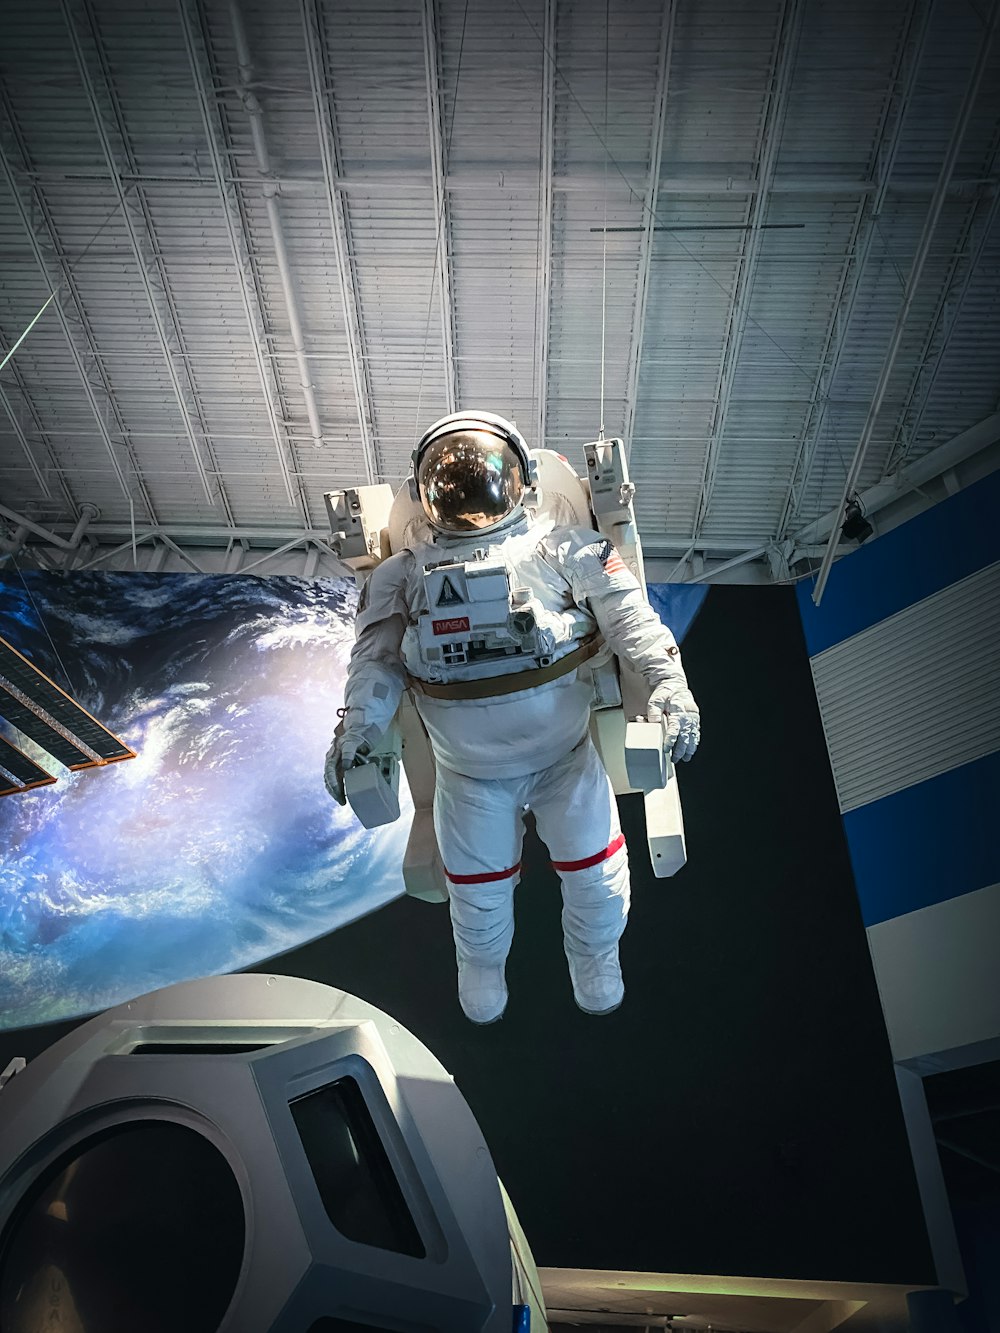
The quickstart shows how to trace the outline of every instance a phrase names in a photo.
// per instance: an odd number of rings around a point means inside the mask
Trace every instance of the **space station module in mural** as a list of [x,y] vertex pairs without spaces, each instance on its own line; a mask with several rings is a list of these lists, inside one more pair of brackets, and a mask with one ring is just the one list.
[[366,827],[398,818],[398,764],[405,767],[415,815],[403,867],[408,893],[450,902],[462,1009],[474,1023],[500,1019],[508,1002],[504,967],[513,936],[513,891],[519,877],[524,813],[530,809],[562,883],[564,944],[576,1002],[586,1013],[611,1013],[624,999],[618,948],[630,905],[628,854],[619,821],[615,792],[644,791],[649,851],[656,875],[672,875],[685,861],[683,826],[674,763],[691,758],[699,740],[699,718],[674,637],[648,604],[630,482],[620,439],[585,445],[587,476],[579,477],[564,457],[548,449],[530,450],[515,425],[489,412],[461,412],[435,422],[416,446],[411,477],[394,496],[390,486],[361,487],[327,495],[335,551],[362,585],[341,721],[327,757],[325,780],[334,800],[348,802]]

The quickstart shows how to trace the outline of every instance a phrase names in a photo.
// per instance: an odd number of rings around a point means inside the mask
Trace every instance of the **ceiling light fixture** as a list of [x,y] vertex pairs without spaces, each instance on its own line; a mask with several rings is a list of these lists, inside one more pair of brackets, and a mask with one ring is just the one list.
[[874,534],[874,529],[866,516],[866,511],[860,498],[855,494],[849,501],[846,508],[845,519],[841,527],[841,535],[860,544]]

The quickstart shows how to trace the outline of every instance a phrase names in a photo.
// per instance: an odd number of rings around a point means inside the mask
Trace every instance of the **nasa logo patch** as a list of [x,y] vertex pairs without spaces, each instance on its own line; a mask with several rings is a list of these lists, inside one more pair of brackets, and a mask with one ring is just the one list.
[[468,617],[458,617],[453,619],[439,620],[432,620],[433,635],[438,636],[448,634],[466,632],[470,631],[470,622]]

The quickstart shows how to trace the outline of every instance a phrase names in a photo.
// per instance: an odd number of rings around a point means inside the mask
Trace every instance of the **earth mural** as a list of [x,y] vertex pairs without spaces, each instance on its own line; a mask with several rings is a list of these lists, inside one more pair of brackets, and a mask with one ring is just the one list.
[[400,866],[410,819],[370,832],[329,799],[322,782],[323,761],[342,699],[356,600],[352,583],[342,580],[93,573],[65,579],[36,573],[0,584],[1,634],[138,753],[137,759],[71,774],[35,749],[32,756],[60,778],[55,785],[0,800],[0,1024],[14,1027],[89,1012],[174,981],[246,967],[380,906],[403,891]]
[[[329,799],[321,780],[324,756],[336,723],[353,633],[356,593],[348,580],[89,572],[65,577],[36,573],[0,577],[0,634],[137,752],[138,758],[72,774],[1,722],[0,729],[59,779],[54,785],[0,799],[0,1027],[15,1027],[87,1014],[176,981],[248,967],[375,910],[403,892],[401,865],[411,816],[406,796],[401,820],[370,832]],[[680,640],[701,603],[705,588],[651,587],[652,603]]]

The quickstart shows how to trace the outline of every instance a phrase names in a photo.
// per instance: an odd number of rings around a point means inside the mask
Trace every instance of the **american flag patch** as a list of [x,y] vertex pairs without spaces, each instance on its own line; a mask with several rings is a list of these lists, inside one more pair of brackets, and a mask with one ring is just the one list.
[[627,572],[626,567],[616,549],[610,541],[606,540],[598,550],[597,554],[605,571],[610,574],[622,573]]

